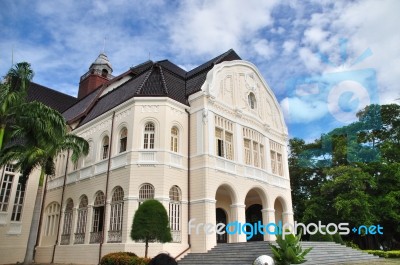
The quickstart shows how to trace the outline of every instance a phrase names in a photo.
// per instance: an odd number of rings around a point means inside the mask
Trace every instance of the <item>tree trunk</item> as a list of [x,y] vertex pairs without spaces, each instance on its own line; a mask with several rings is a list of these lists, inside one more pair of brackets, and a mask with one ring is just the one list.
[[0,128],[0,150],[2,149],[4,134],[5,130],[5,126],[3,125],[1,125]]
[[148,252],[148,239],[146,239],[145,244],[145,258],[147,258]]
[[26,254],[25,255],[24,264],[32,264],[33,262],[33,255],[35,248],[36,240],[38,232],[39,222],[41,213],[41,209],[43,193],[43,186],[39,186],[37,192],[34,208],[31,226],[30,228],[29,237],[27,244]]

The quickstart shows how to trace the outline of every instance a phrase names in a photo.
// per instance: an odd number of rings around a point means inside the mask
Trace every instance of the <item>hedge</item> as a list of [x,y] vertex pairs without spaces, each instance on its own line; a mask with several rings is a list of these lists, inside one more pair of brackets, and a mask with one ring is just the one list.
[[365,250],[367,253],[382,257],[387,258],[400,258],[400,250],[385,251],[381,250]]
[[137,255],[133,253],[129,252],[116,252],[114,253],[110,253],[104,256],[101,260],[100,265],[146,265],[150,262],[150,258],[145,258],[137,257]]

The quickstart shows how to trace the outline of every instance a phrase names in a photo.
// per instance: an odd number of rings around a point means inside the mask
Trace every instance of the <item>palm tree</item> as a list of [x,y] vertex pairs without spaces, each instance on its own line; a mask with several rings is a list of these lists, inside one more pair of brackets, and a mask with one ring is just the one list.
[[12,122],[12,118],[16,110],[22,103],[26,101],[27,93],[29,86],[30,82],[34,76],[34,72],[30,69],[30,64],[26,62],[22,62],[15,65],[15,67],[10,69],[6,75],[4,82],[0,83],[0,151],[2,147],[6,129]]
[[[43,185],[45,175],[54,175],[55,169],[55,159],[59,153],[72,151],[71,161],[76,163],[81,155],[88,155],[89,145],[85,139],[68,133],[67,125],[62,115],[57,111],[39,102],[27,102],[27,92],[29,83],[33,76],[33,72],[30,68],[30,64],[26,63],[20,63],[10,70],[6,76],[6,81],[1,85],[0,98],[0,167],[10,163],[15,164],[15,168],[21,172],[20,183],[24,185],[30,174],[36,167],[41,169],[39,185],[37,192],[33,220],[39,220],[40,218],[43,201]],[[25,263],[31,263],[33,255],[33,247],[38,230],[38,223],[31,224],[31,230],[29,236]],[[4,137],[6,131],[8,137]]]

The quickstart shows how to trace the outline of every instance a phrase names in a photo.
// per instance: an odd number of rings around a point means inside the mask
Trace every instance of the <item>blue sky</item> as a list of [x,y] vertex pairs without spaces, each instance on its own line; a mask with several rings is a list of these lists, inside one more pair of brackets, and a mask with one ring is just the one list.
[[188,70],[232,48],[245,60],[250,61],[258,67],[282,106],[291,137],[299,137],[309,141],[317,138],[320,134],[353,121],[355,112],[369,103],[399,103],[400,91],[398,81],[400,74],[400,19],[398,15],[400,1],[394,0],[334,1],[255,0],[185,1],[150,0],[146,1],[121,0],[109,1],[4,0],[0,12],[0,74],[4,75],[11,65],[12,57],[14,62],[27,61],[31,63],[35,73],[34,81],[38,83],[71,95],[76,96],[79,79],[102,50],[106,39],[105,51],[113,66],[114,76],[124,72],[130,67],[146,61],[150,57],[153,61],[167,59]]

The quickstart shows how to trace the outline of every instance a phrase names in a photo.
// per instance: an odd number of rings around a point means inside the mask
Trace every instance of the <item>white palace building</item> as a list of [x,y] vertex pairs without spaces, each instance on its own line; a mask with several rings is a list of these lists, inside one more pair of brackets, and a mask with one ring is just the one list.
[[[194,224],[204,223],[255,222],[293,222],[290,182],[288,169],[287,130],[281,109],[272,91],[258,70],[252,63],[242,60],[232,49],[188,72],[167,60],[155,62],[149,61],[131,68],[120,76],[112,76],[112,66],[105,54],[101,53],[80,80],[78,99],[70,97],[33,83],[30,90],[31,100],[40,100],[61,111],[73,133],[85,138],[90,143],[90,153],[76,164],[71,163],[66,152],[58,157],[56,175],[47,177],[38,235],[28,241],[31,225],[39,178],[38,171],[31,175],[24,190],[18,183],[18,174],[11,166],[1,169],[0,218],[0,264],[23,262],[29,244],[35,246],[34,262],[39,263],[59,263],[98,264],[99,258],[110,252],[129,251],[143,257],[146,244],[130,240],[130,233],[133,217],[141,202],[148,199],[160,200],[168,212],[173,239],[172,243],[149,243],[149,256],[166,251],[175,257],[187,253],[206,252],[217,244],[247,241],[245,234],[220,234],[188,231],[188,222],[192,219]],[[250,240],[274,240],[274,236],[257,234]]]

